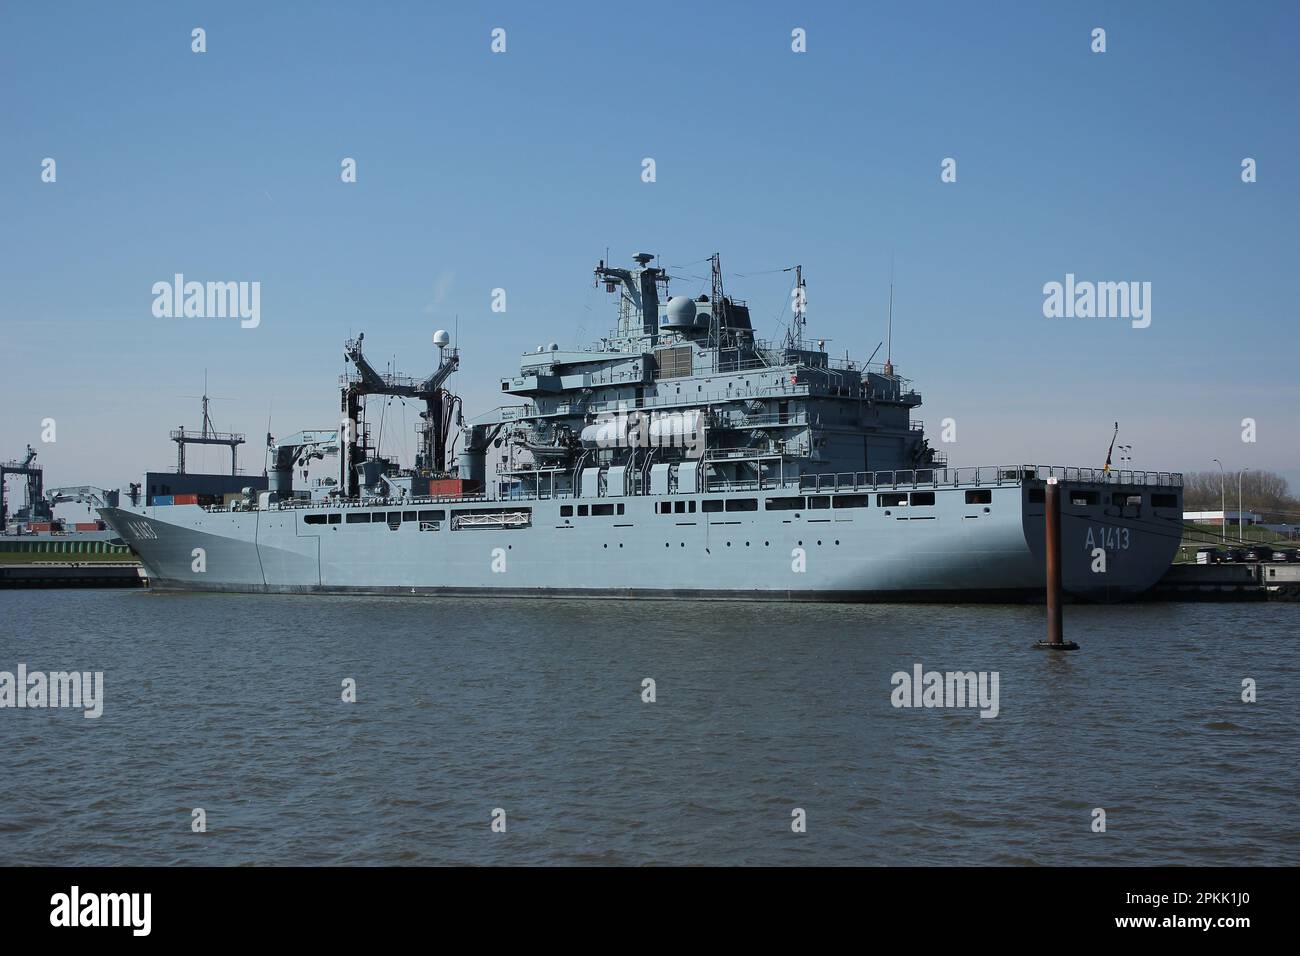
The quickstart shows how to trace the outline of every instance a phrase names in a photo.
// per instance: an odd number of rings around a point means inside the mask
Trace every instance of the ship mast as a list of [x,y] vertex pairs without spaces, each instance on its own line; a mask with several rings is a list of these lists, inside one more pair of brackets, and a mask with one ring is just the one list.
[[806,318],[805,314],[806,302],[805,284],[802,278],[802,266],[797,264],[794,268],[796,275],[792,324],[786,335],[786,347],[802,351],[803,345],[803,333],[806,326]]
[[892,356],[892,309],[894,294],[893,265],[891,260],[891,275],[887,325],[887,356],[884,368],[884,375],[893,375]]
[[709,331],[709,345],[713,350],[721,347],[722,325],[722,314],[724,298],[723,280],[720,264],[720,254],[716,253],[711,257],[712,281],[712,304]]

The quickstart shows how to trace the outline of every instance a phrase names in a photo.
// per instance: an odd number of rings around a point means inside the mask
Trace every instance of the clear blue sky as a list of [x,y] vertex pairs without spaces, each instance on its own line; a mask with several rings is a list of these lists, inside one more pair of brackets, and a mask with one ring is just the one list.
[[[944,448],[956,464],[1026,461],[1100,465],[1116,418],[1139,467],[1180,470],[1246,466],[1284,471],[1298,487],[1297,179],[1300,7],[1293,3],[843,4],[337,4],[171,3],[5,4],[0,10],[0,320],[4,358],[0,458],[36,443],[50,484],[120,483],[175,461],[167,429],[195,423],[205,367],[218,427],[249,433],[248,470],[260,472],[269,406],[276,434],[335,423],[342,340],[365,329],[372,357],[418,375],[433,367],[432,331],[458,324],[464,366],[455,383],[473,414],[499,403],[497,380],[541,342],[579,345],[613,325],[612,297],[591,288],[591,270],[607,248],[617,263],[644,249],[675,266],[721,251],[730,291],[749,300],[764,334],[776,337],[790,277],[754,274],[802,262],[808,282],[810,331],[862,359],[883,339],[891,256],[896,274],[894,361],[923,391],[926,424],[956,418],[959,442]],[[247,331],[231,320],[154,318],[151,286],[179,271],[191,279],[261,281],[261,327]],[[1152,323],[1044,319],[1042,286],[1070,272],[1082,279],[1152,282]],[[38,445],[41,418],[58,420],[58,443]],[[1240,182],[1242,157],[1258,160],[1258,183]],[[790,52],[792,28],[807,29],[808,53]],[[340,182],[342,158],[357,159],[358,183]],[[407,409],[400,439],[413,452],[414,409]],[[507,53],[489,52],[492,28],[507,30]],[[490,312],[492,288],[507,289],[507,313]],[[1240,441],[1242,418],[1258,420],[1258,442]],[[944,157],[957,159],[957,183],[939,182]],[[193,27],[206,28],[208,53],[191,53]],[[1107,53],[1090,52],[1090,31],[1107,29]],[[57,160],[57,184],[40,182],[43,158]],[[642,158],[657,160],[657,183],[641,182]]]

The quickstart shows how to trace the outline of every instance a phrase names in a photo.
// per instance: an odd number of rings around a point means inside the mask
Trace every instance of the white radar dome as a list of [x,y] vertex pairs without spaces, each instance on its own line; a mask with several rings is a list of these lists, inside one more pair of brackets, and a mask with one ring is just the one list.
[[440,329],[435,332],[433,339],[435,345],[440,348],[447,346],[449,344],[450,338],[448,332],[445,330]]
[[689,296],[673,296],[668,300],[666,313],[662,318],[661,327],[671,329],[684,329],[693,327],[696,320],[696,304]]

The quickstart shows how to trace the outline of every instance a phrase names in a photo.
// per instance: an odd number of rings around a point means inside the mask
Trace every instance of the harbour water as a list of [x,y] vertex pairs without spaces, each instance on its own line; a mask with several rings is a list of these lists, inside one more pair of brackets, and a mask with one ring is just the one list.
[[[69,709],[0,709],[0,853],[10,864],[1086,864],[1300,864],[1300,790],[1295,605],[1163,604],[1066,608],[1066,634],[1083,648],[1067,655],[1030,649],[1043,630],[1042,607],[779,604],[256,596],[109,591],[0,593],[0,671],[104,671],[104,711],[96,720]],[[998,716],[967,708],[894,708],[891,675],[925,669],[998,672]],[[193,809],[205,810],[207,832],[192,832]],[[791,832],[794,809],[806,812],[806,833]],[[1257,682],[1257,702],[1241,701],[1246,678]],[[1106,832],[1093,832],[1095,808],[1105,809]],[[356,681],[356,703],[341,700],[348,678]],[[505,833],[490,827],[497,807],[505,811]],[[645,678],[654,680],[655,702],[642,701]]]

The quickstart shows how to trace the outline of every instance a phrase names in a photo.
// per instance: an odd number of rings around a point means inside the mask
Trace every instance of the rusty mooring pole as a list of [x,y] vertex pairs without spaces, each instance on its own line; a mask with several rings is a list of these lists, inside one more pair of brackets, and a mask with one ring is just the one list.
[[1077,643],[1065,641],[1063,637],[1061,543],[1061,518],[1060,485],[1057,478],[1048,477],[1045,498],[1045,546],[1046,582],[1047,638],[1034,644],[1034,648],[1060,650],[1078,650]]

